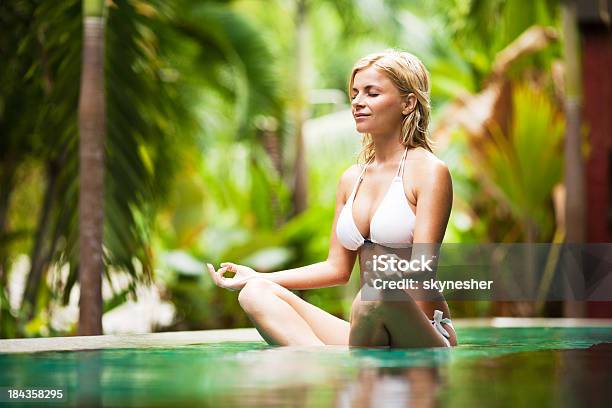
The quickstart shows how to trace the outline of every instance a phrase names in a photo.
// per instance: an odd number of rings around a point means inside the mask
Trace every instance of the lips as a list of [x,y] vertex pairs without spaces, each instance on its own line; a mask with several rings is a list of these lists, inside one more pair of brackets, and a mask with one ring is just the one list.
[[369,114],[359,113],[355,114],[354,115],[354,116],[356,119],[359,118],[370,116]]

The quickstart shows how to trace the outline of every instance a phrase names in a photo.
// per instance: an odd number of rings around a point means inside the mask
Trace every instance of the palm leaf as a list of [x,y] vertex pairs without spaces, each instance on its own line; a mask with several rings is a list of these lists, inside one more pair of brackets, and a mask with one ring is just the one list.
[[181,14],[189,17],[179,18],[173,23],[177,30],[193,40],[200,46],[200,65],[204,72],[210,74],[216,85],[232,93],[236,102],[235,108],[238,126],[237,135],[241,137],[252,128],[252,121],[257,114],[270,113],[278,110],[278,96],[275,91],[278,89],[270,63],[272,56],[266,43],[255,26],[240,15],[228,8],[215,4],[201,3],[190,7],[189,11]]

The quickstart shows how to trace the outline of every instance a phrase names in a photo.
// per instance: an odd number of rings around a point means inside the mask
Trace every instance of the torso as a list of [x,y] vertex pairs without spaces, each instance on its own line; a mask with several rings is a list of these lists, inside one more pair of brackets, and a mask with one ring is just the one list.
[[[380,205],[398,168],[398,163],[387,163],[386,165],[377,167],[373,165],[369,165],[367,171],[366,176],[359,186],[355,197],[352,214],[356,225],[363,237],[370,237],[370,224],[373,216]],[[417,206],[416,183],[416,178],[419,174],[419,166],[418,162],[424,160],[438,160],[433,154],[422,148],[416,148],[408,151],[404,168],[402,180],[405,194],[410,209],[416,214]],[[354,173],[354,177],[351,184],[351,188],[356,183],[361,170],[356,169]],[[345,191],[345,202],[351,193],[350,188]]]
[[[356,227],[363,237],[369,238],[371,220],[383,199],[398,168],[398,163],[388,163],[383,166],[370,165],[363,180],[360,184],[355,195],[352,213]],[[402,180],[406,199],[411,210],[417,215],[417,198],[416,185],[422,166],[423,160],[440,160],[423,148],[416,148],[408,151],[404,168]],[[449,309],[445,300],[440,301],[415,301],[426,316],[431,320],[435,309],[443,310],[447,314]],[[351,186],[356,182],[361,171],[357,168]],[[352,190],[345,192],[345,201],[349,196]],[[357,253],[361,258],[361,248]],[[455,338],[455,333],[451,333],[452,337]]]

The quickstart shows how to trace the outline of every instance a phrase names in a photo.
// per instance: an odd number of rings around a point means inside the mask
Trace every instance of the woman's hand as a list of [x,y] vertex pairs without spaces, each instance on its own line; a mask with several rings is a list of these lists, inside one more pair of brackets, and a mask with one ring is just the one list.
[[[221,268],[216,271],[212,264],[207,264],[208,270],[215,284],[220,287],[235,291],[242,289],[248,280],[261,275],[251,268],[246,266],[227,262],[221,264]],[[236,273],[233,277],[227,278],[223,276],[227,271]]]

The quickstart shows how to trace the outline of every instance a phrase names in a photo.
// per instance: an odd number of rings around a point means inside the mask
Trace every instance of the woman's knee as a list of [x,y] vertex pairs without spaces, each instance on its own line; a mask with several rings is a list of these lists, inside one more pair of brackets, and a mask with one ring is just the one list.
[[390,345],[389,335],[385,327],[384,320],[384,306],[382,301],[364,301],[357,297],[352,304],[349,340],[349,346],[364,347],[386,347]]
[[273,290],[274,283],[262,278],[253,278],[247,281],[245,285],[240,291],[238,298],[238,302],[244,310],[248,312],[252,311],[254,312],[258,305],[268,297]]
[[376,319],[382,317],[382,309],[383,305],[381,301],[370,301],[362,300],[360,296],[357,296],[353,302],[351,308],[351,324],[356,323],[363,320]]

